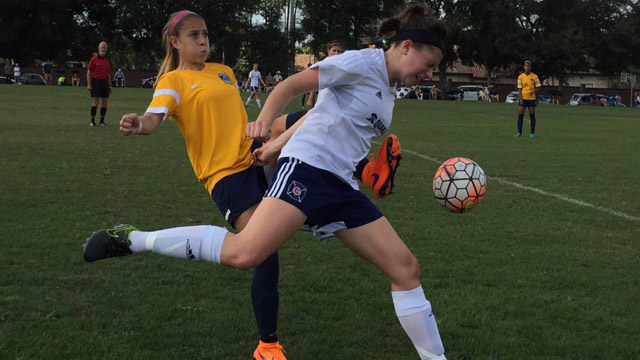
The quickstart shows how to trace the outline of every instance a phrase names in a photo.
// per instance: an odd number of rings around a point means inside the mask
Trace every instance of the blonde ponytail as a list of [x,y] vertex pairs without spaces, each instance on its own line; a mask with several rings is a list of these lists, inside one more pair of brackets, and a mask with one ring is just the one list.
[[170,40],[170,36],[179,36],[183,19],[187,17],[194,16],[202,19],[199,14],[191,13],[185,16],[176,23],[173,28],[173,34],[169,33],[172,21],[176,15],[182,12],[178,12],[175,12],[170,15],[169,19],[163,28],[162,35],[162,39],[163,45],[166,51],[165,56],[161,64],[156,80],[156,85],[162,75],[174,70],[178,67],[180,60],[177,49],[173,47]]

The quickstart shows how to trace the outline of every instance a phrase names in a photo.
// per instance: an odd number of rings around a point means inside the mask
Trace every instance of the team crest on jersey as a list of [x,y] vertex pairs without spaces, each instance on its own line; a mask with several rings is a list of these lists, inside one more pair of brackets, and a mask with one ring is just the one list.
[[224,73],[219,73],[218,75],[222,81],[223,81],[228,84],[231,84],[231,81],[229,77]]
[[287,195],[293,199],[299,202],[303,202],[302,201],[306,195],[307,189],[304,185],[295,181],[293,181],[289,186],[287,190]]
[[375,95],[380,99],[382,100],[382,95],[381,91],[377,91]]

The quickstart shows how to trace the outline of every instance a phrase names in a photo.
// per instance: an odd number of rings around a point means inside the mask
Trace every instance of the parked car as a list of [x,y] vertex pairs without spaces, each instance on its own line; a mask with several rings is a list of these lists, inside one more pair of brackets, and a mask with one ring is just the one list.
[[479,98],[478,93],[481,89],[484,89],[484,87],[480,85],[462,85],[451,89],[446,93],[449,100],[457,100],[459,95],[462,94],[462,101],[478,101]]
[[[6,82],[7,77],[5,76],[0,76],[0,84],[4,84],[8,83]],[[13,84],[15,83],[15,80],[12,78],[10,78],[10,83]]]
[[44,79],[42,75],[33,73],[25,73],[27,74],[22,74],[20,77],[21,83],[24,85],[44,85],[46,84]]
[[601,104],[604,95],[600,94],[580,93],[574,93],[570,99],[568,104],[572,106],[595,105]]
[[[507,95],[505,99],[505,103],[514,104],[518,104],[519,102],[519,92],[517,91],[512,91]],[[538,104],[551,104],[551,97],[545,94],[538,94]]]

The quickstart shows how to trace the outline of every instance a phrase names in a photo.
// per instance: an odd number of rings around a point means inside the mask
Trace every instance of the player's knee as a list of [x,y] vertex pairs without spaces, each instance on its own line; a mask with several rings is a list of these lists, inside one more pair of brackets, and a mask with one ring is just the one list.
[[234,247],[234,248],[225,254],[225,264],[236,269],[241,270],[248,270],[253,268],[257,266],[262,262],[264,257],[251,248],[247,248],[243,246]]
[[415,256],[409,252],[405,255],[398,259],[397,265],[395,266],[391,275],[391,281],[399,285],[404,286],[411,283],[419,282],[420,276],[420,271],[419,264]]

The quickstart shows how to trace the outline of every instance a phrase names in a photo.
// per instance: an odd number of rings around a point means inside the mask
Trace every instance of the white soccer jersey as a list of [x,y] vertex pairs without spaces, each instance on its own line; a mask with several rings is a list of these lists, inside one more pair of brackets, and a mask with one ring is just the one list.
[[249,73],[249,77],[251,81],[250,84],[250,86],[255,87],[259,86],[259,79],[261,78],[261,74],[259,71],[253,70]]
[[369,152],[371,139],[384,133],[390,127],[395,97],[395,86],[389,86],[389,82],[383,49],[364,49],[357,51],[348,51],[340,55],[330,57],[311,66],[319,68],[319,91],[318,102],[307,114],[307,118],[281,151],[280,157],[294,157],[310,165],[331,172],[356,189],[358,185],[352,176],[356,166]]

